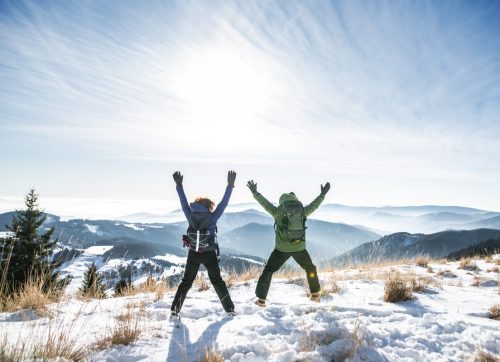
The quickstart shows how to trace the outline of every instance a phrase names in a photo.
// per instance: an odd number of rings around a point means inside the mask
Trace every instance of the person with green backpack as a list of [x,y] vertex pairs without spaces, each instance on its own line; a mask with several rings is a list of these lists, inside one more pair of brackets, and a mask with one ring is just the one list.
[[301,203],[293,192],[282,194],[279,200],[279,205],[275,206],[257,191],[257,184],[251,179],[247,184],[255,199],[275,220],[275,248],[271,254],[258,281],[255,292],[258,300],[254,303],[261,307],[265,307],[267,295],[269,290],[273,273],[279,270],[287,260],[291,257],[306,271],[307,279],[311,294],[310,300],[320,302],[320,293],[321,289],[317,273],[316,267],[313,263],[309,254],[306,249],[306,227],[305,225],[307,217],[315,211],[323,201],[330,188],[329,182],[321,186],[321,192],[309,205],[305,206]]

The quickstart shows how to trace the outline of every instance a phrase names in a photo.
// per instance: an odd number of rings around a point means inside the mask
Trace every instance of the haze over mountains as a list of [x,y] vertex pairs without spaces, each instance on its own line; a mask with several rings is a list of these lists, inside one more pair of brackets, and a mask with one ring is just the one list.
[[[356,207],[334,204],[327,204],[320,207],[307,222],[307,249],[316,261],[340,264],[356,261],[369,261],[393,259],[423,255],[441,257],[486,240],[500,238],[500,213],[484,210],[453,206],[365,207]],[[135,265],[136,272],[161,269],[162,274],[181,273],[180,264],[173,264],[161,258],[184,257],[186,252],[179,240],[186,230],[187,223],[181,209],[162,215],[155,215],[144,213],[125,216],[115,220],[64,219],[56,215],[49,214],[43,228],[53,227],[62,247],[68,248],[67,255],[83,259],[87,249],[95,246],[106,247],[105,255],[99,256],[101,268],[115,270],[114,274],[122,272],[126,265]],[[241,270],[253,264],[261,264],[274,248],[274,220],[255,203],[230,205],[218,223],[218,239],[224,259],[224,264],[227,268]],[[5,231],[4,224],[10,224],[14,212],[0,214],[0,232]]]

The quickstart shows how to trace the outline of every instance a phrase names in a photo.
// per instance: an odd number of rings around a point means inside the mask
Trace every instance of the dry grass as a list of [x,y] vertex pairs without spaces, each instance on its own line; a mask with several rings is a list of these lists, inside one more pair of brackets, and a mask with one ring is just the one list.
[[224,361],[224,359],[221,353],[216,350],[215,345],[210,346],[212,347],[206,347],[201,358],[198,359],[197,362],[220,362]]
[[46,289],[47,281],[47,276],[39,276],[37,277],[29,277],[25,285],[18,291],[10,295],[3,294],[0,298],[0,312],[13,312],[25,309],[30,309],[36,312],[40,315],[46,315],[48,311],[47,305],[59,301],[62,295],[62,291],[53,288]]
[[202,275],[200,274],[196,277],[195,284],[197,286],[197,290],[201,292],[201,291],[205,291],[209,289],[210,288],[210,284],[207,278],[206,278]]
[[497,304],[493,306],[489,309],[489,313],[488,315],[490,319],[499,320],[500,322],[500,304]]
[[79,309],[70,322],[62,315],[56,313],[52,316],[24,322],[26,324],[23,328],[25,333],[17,335],[4,335],[4,339],[0,344],[0,361],[51,360],[62,360],[81,361],[86,359],[88,351],[84,345],[78,343],[83,333],[85,326],[80,323],[82,316],[83,309]]
[[69,337],[69,333],[62,333],[59,331],[51,331],[49,328],[49,332],[45,342],[35,346],[32,356],[35,359],[40,359],[44,361],[49,360],[59,359],[61,358],[73,361],[80,361],[84,360],[88,350],[82,346],[78,347],[74,346],[76,341]]
[[475,355],[474,362],[500,362],[500,358],[499,358],[488,353],[483,351],[480,351]]
[[392,272],[387,278],[385,282],[384,289],[384,301],[387,302],[396,303],[402,301],[410,300],[414,299],[414,295],[412,293],[412,287],[404,277],[398,272]]
[[458,268],[461,269],[471,271],[475,271],[479,270],[479,268],[476,263],[476,261],[471,259],[472,258],[463,258],[462,260],[461,258]]
[[495,263],[496,265],[500,265],[500,258],[496,258],[498,259],[495,259]]
[[225,281],[228,288],[232,287],[239,283],[244,283],[250,280],[254,280],[258,278],[262,272],[262,267],[258,266],[253,266],[241,273],[237,273],[234,269],[228,272],[225,278]]
[[443,277],[446,278],[457,278],[457,275],[452,272],[448,269],[444,269],[446,270],[439,270],[441,271],[437,272],[437,276]]
[[427,268],[427,272],[429,273],[433,273],[434,272],[432,267],[429,265]]
[[488,269],[487,272],[489,272],[500,273],[500,270],[498,266],[495,266],[495,267]]
[[416,260],[416,265],[420,267],[427,267],[429,262],[429,258],[425,257],[421,257]]
[[127,307],[125,312],[117,316],[116,317],[117,322],[112,329],[109,330],[106,336],[97,341],[94,345],[94,349],[101,350],[109,348],[116,345],[128,345],[138,340],[141,332],[139,313],[136,312],[133,306],[132,306],[128,308]]
[[326,296],[330,294],[332,294],[339,293],[342,289],[337,282],[337,278],[334,272],[332,272],[326,284],[322,287],[320,292],[320,296]]

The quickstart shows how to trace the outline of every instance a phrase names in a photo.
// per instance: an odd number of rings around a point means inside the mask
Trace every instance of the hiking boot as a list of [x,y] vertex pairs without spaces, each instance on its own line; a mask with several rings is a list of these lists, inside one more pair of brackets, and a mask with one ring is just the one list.
[[260,299],[260,298],[254,303],[258,306],[261,307],[265,307],[266,305],[266,300],[264,299]]
[[180,319],[179,313],[173,310],[172,309],[170,316],[170,320],[175,320]]
[[235,317],[236,316],[236,312],[233,310],[234,311],[229,311],[227,312],[227,316],[231,317]]
[[310,298],[311,301],[319,303],[321,301],[320,298],[320,294],[319,292],[317,293],[311,293]]

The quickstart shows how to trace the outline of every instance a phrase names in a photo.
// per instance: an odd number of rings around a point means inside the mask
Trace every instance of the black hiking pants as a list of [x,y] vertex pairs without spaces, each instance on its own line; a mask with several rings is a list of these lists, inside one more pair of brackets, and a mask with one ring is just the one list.
[[190,250],[188,255],[183,278],[177,290],[176,294],[172,303],[171,310],[178,313],[181,309],[187,294],[191,287],[196,277],[200,264],[203,264],[207,270],[209,278],[221,302],[225,312],[234,311],[234,306],[225,283],[221,276],[219,265],[215,251],[209,251],[200,253]]
[[279,270],[287,260],[291,257],[306,271],[308,283],[311,293],[316,293],[320,291],[320,286],[316,268],[312,261],[310,256],[307,250],[292,252],[283,252],[275,249],[271,254],[257,283],[256,290],[256,296],[260,299],[266,299],[270,285],[273,273]]

